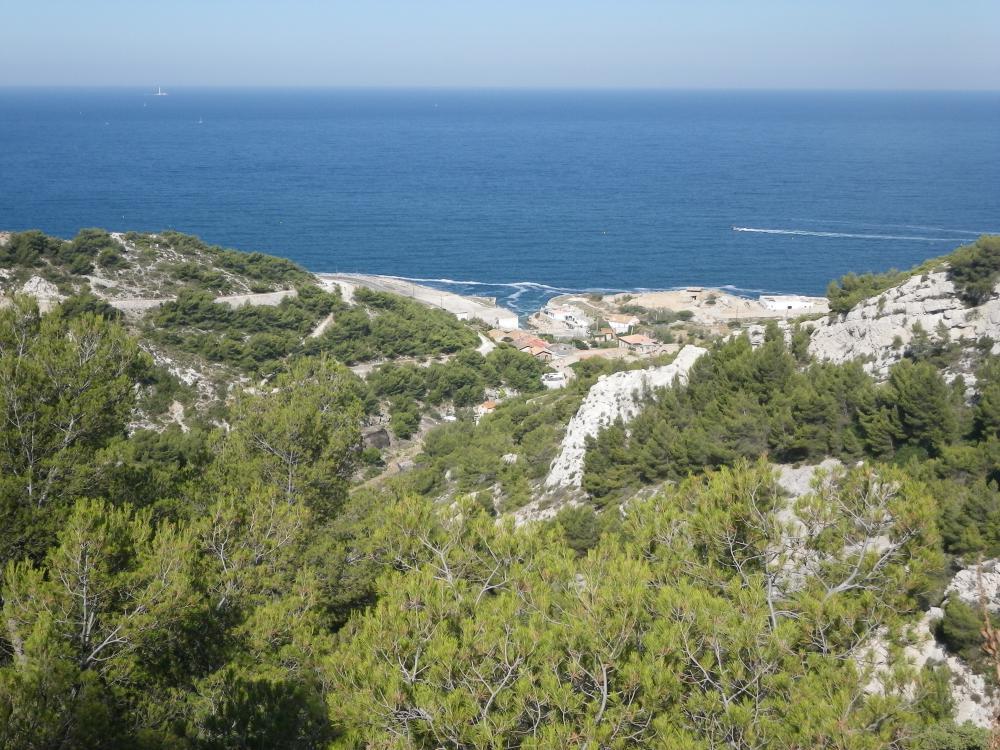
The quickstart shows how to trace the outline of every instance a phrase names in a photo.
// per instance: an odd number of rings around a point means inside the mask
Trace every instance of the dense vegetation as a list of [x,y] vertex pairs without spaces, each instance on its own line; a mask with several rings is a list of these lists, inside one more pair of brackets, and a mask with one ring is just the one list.
[[3,266],[35,269],[50,265],[76,275],[91,273],[97,266],[103,269],[117,269],[127,265],[120,252],[121,248],[106,231],[98,229],[84,229],[70,242],[48,236],[36,230],[13,234],[6,244],[0,247],[0,262]]
[[294,352],[301,352],[306,338],[320,319],[345,307],[338,296],[324,292],[313,286],[303,286],[295,297],[286,297],[277,306],[247,305],[234,308],[214,301],[215,295],[207,290],[183,290],[174,301],[167,302],[149,316],[145,336],[161,345],[202,356],[208,361],[227,364],[250,372],[273,371],[278,362]]
[[[181,291],[176,300],[165,303],[149,317],[145,335],[161,345],[202,356],[209,361],[225,364],[253,373],[274,371],[281,361],[293,354],[315,355],[326,353],[347,364],[382,359],[436,357],[478,345],[477,335],[445,311],[425,309],[414,301],[391,295],[359,289],[355,295],[356,306],[348,307],[337,294],[323,291],[314,285],[302,285],[294,296],[284,298],[276,305],[246,305],[235,307],[214,301],[214,293],[195,289]],[[322,320],[332,314],[334,318],[319,337],[309,337]]]
[[434,362],[425,367],[410,363],[388,363],[375,370],[367,380],[375,397],[390,400],[391,429],[398,437],[408,438],[416,431],[422,414],[429,407],[437,407],[449,403],[458,408],[474,406],[484,401],[488,389],[508,395],[532,393],[542,390],[541,376],[547,367],[528,353],[518,351],[511,346],[501,345],[484,356],[477,351],[465,350],[446,362]]
[[[92,297],[77,296],[43,316],[28,298],[0,308],[0,748],[601,748],[935,750],[986,747],[985,731],[953,724],[947,667],[912,667],[899,658],[912,626],[939,597],[952,560],[1000,555],[1000,362],[979,351],[975,400],[940,373],[957,356],[950,343],[919,335],[884,384],[875,382],[858,366],[811,363],[801,328],[788,342],[773,328],[757,350],[740,336],[719,344],[693,367],[687,386],[660,393],[628,428],[614,424],[590,446],[584,479],[591,500],[519,529],[499,514],[533,500],[565,425],[596,377],[622,364],[583,361],[566,390],[544,391],[538,361],[505,345],[482,356],[475,332],[452,318],[389,295],[360,293],[355,308],[307,283],[277,307],[231,308],[212,301],[226,279],[196,266],[181,271],[193,285],[157,311],[149,341],[265,376],[234,390],[219,419],[145,430],[133,420],[141,403],[172,400],[182,389],[142,348],[117,314]],[[423,415],[447,408],[458,417],[427,434],[417,468],[384,485],[359,486],[363,419],[387,405],[396,435],[412,434]],[[950,598],[936,636],[987,676],[979,610]],[[778,486],[770,461],[811,461],[840,456],[846,465],[818,475],[812,492],[792,501]],[[217,267],[290,286],[295,270],[238,256]],[[505,403],[476,423],[468,407],[502,391]],[[66,247],[27,249],[31,235],[13,251],[42,264]],[[364,382],[344,365],[385,359]],[[887,646],[888,666],[867,658],[877,638]],[[75,256],[97,263],[103,251],[83,248]],[[322,336],[308,336],[320,320],[333,314]]]
[[647,484],[679,479],[746,458],[766,456],[778,462],[816,461],[831,455],[848,462],[864,458],[907,465],[912,473],[937,484],[946,551],[974,558],[976,553],[1000,554],[1000,493],[997,488],[1000,448],[1000,362],[988,357],[978,371],[980,396],[974,405],[967,405],[961,377],[948,386],[937,367],[923,359],[905,358],[892,368],[887,382],[878,385],[858,364],[800,363],[775,327],[770,328],[765,345],[753,350],[744,337],[722,343],[693,366],[686,386],[663,391],[630,425],[614,424],[591,441],[585,460],[584,486],[601,508],[625,492]]
[[398,296],[359,288],[354,293],[355,306],[341,312],[318,340],[317,345],[347,364],[381,359],[405,357],[420,358],[452,353],[478,345],[478,338],[472,330],[458,321],[453,315],[442,310],[428,308],[415,301]]
[[260,253],[244,253],[207,244],[195,237],[171,231],[150,235],[130,232],[118,239],[102,229],[82,229],[73,240],[62,240],[34,230],[12,234],[4,245],[0,245],[0,265],[13,271],[17,280],[22,282],[34,273],[57,284],[64,295],[79,291],[81,275],[95,273],[128,287],[137,285],[144,288],[145,296],[163,296],[185,289],[199,289],[220,294],[247,292],[262,292],[291,287],[312,281],[310,274],[290,261]]

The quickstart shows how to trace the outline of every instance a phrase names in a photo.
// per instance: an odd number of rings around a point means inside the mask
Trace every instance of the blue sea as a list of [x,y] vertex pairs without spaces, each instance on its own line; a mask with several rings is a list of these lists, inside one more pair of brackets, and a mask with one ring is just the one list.
[[828,280],[848,272],[906,267],[1000,228],[1000,93],[816,93],[617,91],[305,90],[168,89],[169,96],[152,96],[153,89],[0,89],[0,229],[38,228],[67,238],[83,227],[149,231],[173,228],[221,245],[284,255],[315,271],[372,272],[424,280],[462,292],[490,295],[523,312],[556,292],[592,289],[670,288],[692,284],[728,287],[750,294],[769,292],[823,293]]

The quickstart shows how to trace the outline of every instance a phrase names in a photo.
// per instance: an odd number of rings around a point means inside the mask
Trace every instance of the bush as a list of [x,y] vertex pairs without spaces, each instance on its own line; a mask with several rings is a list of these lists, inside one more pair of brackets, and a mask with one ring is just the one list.
[[385,358],[438,356],[478,346],[477,334],[444,310],[430,309],[415,301],[394,295],[359,288],[354,295],[356,307],[341,312],[318,340],[314,340],[313,345],[332,354],[347,364]]
[[599,518],[592,508],[588,506],[568,506],[559,511],[555,518],[555,522],[560,528],[567,545],[581,556],[597,545],[601,535],[601,523]]
[[[952,653],[960,657],[973,669],[984,676],[991,683],[995,681],[991,664],[982,648],[983,642],[981,631],[983,627],[982,614],[976,609],[957,598],[953,598],[944,606],[944,617],[937,623],[936,634],[939,641]],[[1000,621],[995,616],[992,620],[995,626],[1000,625]]]
[[277,363],[293,353],[314,353],[316,339],[310,339],[304,344],[305,338],[319,320],[335,310],[343,309],[343,303],[337,295],[327,293],[315,287],[300,288],[298,296],[285,298],[276,306],[242,306],[235,309],[215,302],[213,293],[202,289],[184,289],[175,300],[163,305],[150,316],[147,335],[155,341],[203,356],[210,361],[223,363],[254,373],[274,371]]
[[826,295],[828,299],[831,312],[841,314],[845,314],[861,301],[874,296],[892,287],[904,282],[908,278],[913,275],[913,271],[901,271],[891,268],[888,272],[860,274],[850,273],[835,281],[831,281],[827,288]]
[[392,400],[390,408],[390,428],[398,439],[408,439],[419,430],[421,418],[420,408],[414,400],[403,397],[397,397]]
[[1000,235],[988,236],[983,235],[974,243],[958,249],[949,257],[949,276],[963,300],[969,305],[978,305],[993,297],[995,287],[1000,277]]
[[913,750],[987,750],[988,730],[977,727],[967,722],[961,725],[949,721],[931,725],[915,736],[909,747]]

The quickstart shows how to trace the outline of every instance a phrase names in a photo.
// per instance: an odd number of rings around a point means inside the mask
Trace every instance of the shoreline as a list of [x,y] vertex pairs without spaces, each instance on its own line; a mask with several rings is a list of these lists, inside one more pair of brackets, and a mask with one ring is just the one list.
[[[495,283],[438,279],[419,279],[382,274],[317,272],[313,274],[322,286],[336,285],[348,300],[357,286],[413,298],[425,304],[452,312],[460,319],[480,319],[498,328],[515,328],[514,320],[527,320],[539,315],[547,308],[580,307],[596,314],[616,312],[622,306],[634,305],[656,311],[687,311],[710,322],[744,319],[788,318],[829,312],[826,297],[781,293],[740,294],[736,287],[705,287],[685,286],[666,289],[637,288],[633,290],[594,289],[585,291],[571,290],[530,282]],[[537,305],[513,308],[491,297],[458,293],[442,289],[433,283],[458,286],[506,287],[520,290],[535,289],[545,297]]]

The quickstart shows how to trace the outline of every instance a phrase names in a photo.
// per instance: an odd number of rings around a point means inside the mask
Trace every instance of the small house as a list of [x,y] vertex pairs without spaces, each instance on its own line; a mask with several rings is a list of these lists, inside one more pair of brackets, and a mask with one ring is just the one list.
[[627,350],[632,353],[639,354],[651,354],[657,349],[657,342],[650,337],[640,334],[632,335],[620,336],[618,339],[619,347]]
[[526,351],[538,360],[545,362],[551,362],[554,357],[553,352],[546,346],[528,346],[520,351]]
[[610,314],[604,317],[609,326],[615,334],[626,334],[630,333],[632,329],[640,323],[639,319],[633,315],[621,314]]
[[498,405],[496,401],[492,400],[487,400],[476,407],[475,412],[477,419],[494,412]]
[[591,338],[596,342],[604,342],[613,341],[615,338],[615,333],[613,329],[609,327],[605,327],[598,330]]

